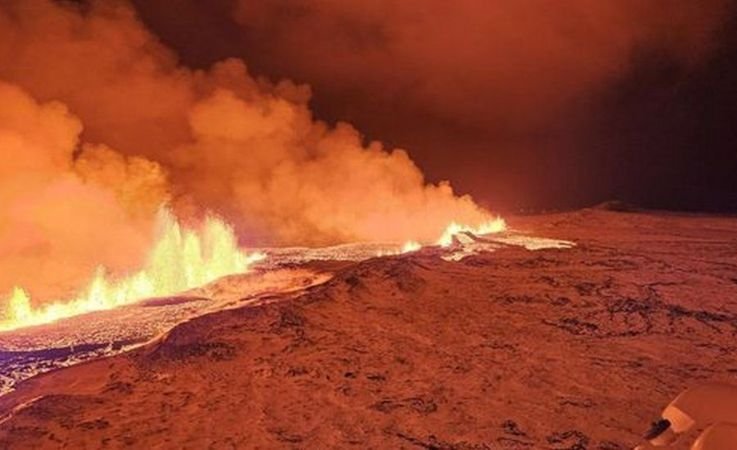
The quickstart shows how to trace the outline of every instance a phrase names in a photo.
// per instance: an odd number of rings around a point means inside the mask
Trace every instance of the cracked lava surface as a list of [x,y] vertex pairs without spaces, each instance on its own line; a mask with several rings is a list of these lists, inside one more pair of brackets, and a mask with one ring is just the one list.
[[448,449],[525,448],[613,450],[631,448],[660,411],[683,388],[706,381],[734,381],[737,376],[737,218],[615,212],[591,209],[564,214],[510,218],[510,225],[530,235],[575,241],[575,248],[531,251],[516,246],[471,255],[457,262],[441,259],[435,249],[334,265],[331,280],[290,293],[278,293],[237,308],[211,313],[180,324],[153,342],[124,353],[34,377],[0,399],[0,448],[152,448],[156,446],[186,448],[405,448]]

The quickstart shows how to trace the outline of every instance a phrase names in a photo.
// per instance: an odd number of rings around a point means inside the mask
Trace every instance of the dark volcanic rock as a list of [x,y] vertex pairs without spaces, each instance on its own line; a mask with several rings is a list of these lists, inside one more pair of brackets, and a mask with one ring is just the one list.
[[593,208],[607,211],[620,212],[635,212],[641,209],[630,203],[619,200],[610,200],[598,204]]
[[734,381],[737,325],[737,220],[724,218],[660,216],[588,210],[576,213],[511,220],[511,225],[532,235],[574,240],[577,247],[530,252],[514,247],[472,256],[472,264],[446,262],[430,250],[407,256],[378,258],[344,267],[333,279],[298,296],[273,297],[263,304],[209,314],[177,326],[156,342],[128,353],[36,377],[0,400],[0,448],[247,448],[606,449],[630,449],[664,405],[685,387],[704,381]]

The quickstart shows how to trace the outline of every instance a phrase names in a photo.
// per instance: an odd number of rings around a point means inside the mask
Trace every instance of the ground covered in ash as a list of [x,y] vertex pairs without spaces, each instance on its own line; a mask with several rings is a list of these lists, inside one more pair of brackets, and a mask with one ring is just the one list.
[[586,210],[568,214],[512,218],[511,225],[527,234],[575,241],[576,247],[530,251],[515,245],[469,255],[459,261],[443,259],[435,248],[413,254],[377,258],[337,268],[333,279],[297,292],[277,294],[242,307],[216,312],[182,323],[157,340],[132,351],[34,377],[0,399],[0,448],[257,448],[594,449],[609,450],[630,448],[667,402],[685,387],[707,381],[737,382],[737,219]]

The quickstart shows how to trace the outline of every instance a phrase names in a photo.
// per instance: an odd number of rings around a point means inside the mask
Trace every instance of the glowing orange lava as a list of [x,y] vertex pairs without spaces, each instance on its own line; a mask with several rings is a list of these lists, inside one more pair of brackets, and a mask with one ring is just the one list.
[[33,308],[29,294],[23,289],[17,286],[6,301],[0,303],[7,305],[4,317],[0,318],[0,332],[23,327],[42,324],[85,313],[113,308],[147,298],[170,295],[203,285],[229,274],[246,272],[252,263],[266,258],[263,253],[245,253],[239,247],[232,227],[220,219],[213,216],[206,218],[200,230],[183,229],[174,217],[164,209],[159,216],[161,234],[150,254],[144,268],[138,272],[117,280],[109,278],[104,268],[99,268],[90,283],[73,299],[59,301]]
[[[443,247],[448,247],[453,243],[453,239],[456,234],[465,232],[469,232],[475,235],[482,235],[502,232],[506,230],[506,222],[500,216],[485,222],[475,227],[458,223],[454,221],[447,226],[440,237],[434,244]],[[404,254],[416,251],[421,249],[424,246],[417,241],[411,240],[406,242],[398,252],[386,254]],[[384,256],[384,253],[379,253],[379,256]]]
[[[164,210],[159,214],[160,236],[153,248],[143,269],[126,277],[116,279],[110,278],[103,267],[99,268],[90,283],[75,298],[50,303],[33,308],[29,294],[22,287],[16,287],[4,303],[6,307],[4,316],[0,320],[0,332],[29,326],[43,324],[94,311],[105,310],[132,303],[142,299],[176,294],[208,283],[229,274],[246,272],[251,264],[266,257],[263,253],[245,253],[239,247],[232,227],[218,218],[209,216],[199,230],[184,229],[168,211]],[[435,244],[442,247],[450,247],[456,234],[466,232],[481,235],[500,232],[506,229],[505,221],[498,216],[475,227],[455,222],[449,224]],[[405,243],[400,250],[386,254],[403,254],[420,250],[423,244],[412,240]]]
[[453,242],[453,237],[457,234],[465,232],[469,232],[475,235],[482,235],[501,232],[506,230],[506,223],[500,216],[487,221],[475,227],[469,226],[464,224],[460,224],[456,222],[451,222],[446,228],[436,244],[442,247],[449,247]]

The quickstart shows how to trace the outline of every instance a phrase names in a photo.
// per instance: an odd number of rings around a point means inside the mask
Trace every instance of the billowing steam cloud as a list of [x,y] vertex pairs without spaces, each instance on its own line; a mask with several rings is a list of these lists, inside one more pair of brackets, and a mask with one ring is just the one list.
[[[275,84],[250,76],[241,60],[226,60],[206,72],[187,69],[141,25],[130,6],[121,1],[99,1],[85,5],[47,0],[11,0],[0,4],[0,153],[3,160],[0,175],[0,293],[17,283],[27,286],[37,298],[53,287],[54,295],[89,276],[95,265],[102,264],[118,271],[139,263],[150,240],[151,221],[160,202],[169,201],[181,216],[195,216],[212,209],[233,221],[244,234],[273,242],[321,243],[348,240],[433,240],[450,220],[476,224],[489,216],[468,197],[456,197],[448,184],[429,185],[404,150],[386,151],[379,143],[364,144],[358,132],[346,123],[331,128],[313,118],[308,107],[309,89],[286,81]],[[42,282],[33,274],[44,273]]]
[[[22,283],[41,296],[56,295],[78,287],[76,283],[89,276],[100,263],[114,270],[126,270],[142,256],[149,244],[152,213],[156,211],[156,205],[166,199],[164,174],[156,164],[134,158],[126,158],[105,148],[84,145],[78,148],[78,136],[83,126],[62,103],[56,102],[39,104],[17,87],[0,82],[0,237],[0,292],[7,293],[14,284]],[[75,161],[73,155],[80,148],[83,156]],[[95,166],[104,165],[105,169],[98,172]]]
[[[605,127],[602,131],[592,130],[591,118],[620,107],[603,98],[626,90],[622,84],[645,67],[658,67],[656,76],[684,76],[697,71],[723,37],[718,33],[726,18],[735,14],[734,0],[563,0],[419,0],[213,0],[205,6],[196,0],[176,0],[178,11],[183,11],[187,18],[167,19],[172,0],[136,0],[143,17],[192,62],[206,61],[214,46],[222,54],[244,55],[254,72],[285,75],[310,83],[316,93],[315,108],[326,118],[347,118],[367,134],[406,146],[431,180],[449,176],[456,186],[495,206],[579,206],[622,191],[621,184],[632,184],[630,169],[618,162],[630,157],[625,149],[607,144],[617,132]],[[208,31],[188,33],[181,24],[199,24]],[[677,175],[669,183],[679,183]]]
[[710,33],[723,16],[726,0],[685,1],[675,0],[607,0],[531,1],[425,0],[419,3],[400,0],[261,0],[236,0],[233,15],[243,29],[255,57],[264,60],[262,65],[277,72],[293,74],[321,86],[331,85],[327,92],[339,92],[356,97],[371,98],[375,102],[404,104],[430,115],[441,117],[448,123],[516,132],[525,131],[547,123],[551,116],[567,108],[570,101],[600,86],[626,70],[633,49],[639,46],[654,46],[664,48],[685,64],[697,61],[713,41]]

